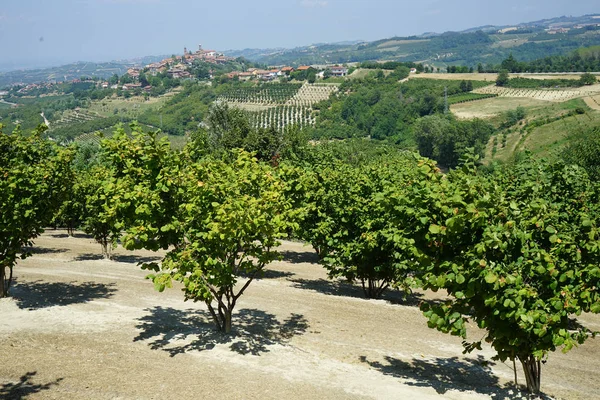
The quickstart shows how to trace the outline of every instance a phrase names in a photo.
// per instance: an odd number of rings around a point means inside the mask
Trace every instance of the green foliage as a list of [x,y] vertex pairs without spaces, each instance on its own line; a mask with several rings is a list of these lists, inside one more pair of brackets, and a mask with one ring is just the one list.
[[434,159],[441,165],[448,168],[452,168],[458,165],[460,158],[466,153],[468,148],[475,148],[476,154],[483,155],[487,143],[493,131],[493,126],[482,120],[477,119],[470,121],[460,121],[444,116],[435,115],[422,118],[416,121],[413,127],[413,133],[418,146],[419,151],[422,156]]
[[298,233],[301,238],[312,244],[331,278],[342,277],[351,282],[361,282],[365,295],[370,298],[378,298],[391,285],[409,290],[408,278],[417,268],[411,222],[407,221],[400,226],[390,223],[390,208],[381,205],[390,196],[406,201],[418,174],[419,168],[423,161],[416,160],[412,154],[398,154],[394,156],[382,157],[360,165],[353,165],[336,162],[313,171],[308,169],[295,183],[305,189],[303,216]]
[[71,150],[59,148],[51,142],[40,137],[46,128],[41,126],[29,136],[24,135],[18,128],[11,134],[2,133],[2,127],[0,123],[0,297],[7,297],[17,259],[23,259],[30,255],[23,247],[32,244],[32,240],[42,233],[44,226],[50,222],[54,213],[59,207],[70,177]]
[[217,103],[211,108],[206,121],[206,129],[193,134],[189,149],[194,155],[195,159],[204,154],[212,154],[216,156],[227,155],[231,149],[241,148],[253,153],[261,160],[273,160],[283,155],[287,157],[293,154],[299,155],[307,144],[307,137],[297,128],[292,126],[280,131],[274,127],[264,128],[254,128],[251,123],[249,113],[234,107],[229,107],[227,103]]
[[531,89],[544,88],[556,88],[558,87],[563,88],[578,87],[583,86],[581,80],[565,79],[536,79],[528,78],[516,77],[510,79],[505,83],[504,87],[517,88]]
[[80,219],[84,231],[92,236],[101,246],[103,256],[109,260],[112,256],[111,252],[121,235],[122,226],[119,222],[119,209],[121,205],[121,191],[108,169],[103,166],[98,166],[84,174],[78,175],[77,181],[73,185],[72,202],[65,204],[69,218],[76,221]]
[[[198,158],[197,162],[187,156],[194,153],[189,150],[182,154],[172,152],[166,139],[157,139],[157,133],[144,134],[139,128],[134,127],[130,138],[121,130],[102,142],[106,177],[101,184],[99,199],[111,200],[102,206],[111,215],[103,214],[103,222],[115,217],[111,223],[114,228],[127,231],[122,244],[129,249],[169,250],[160,265],[155,263],[144,264],[143,268],[154,271],[149,277],[159,292],[172,285],[172,280],[182,281],[186,300],[201,301],[206,303],[218,329],[227,333],[231,331],[231,315],[237,301],[254,278],[261,272],[265,265],[277,258],[278,239],[284,237],[291,226],[289,200],[283,195],[284,185],[275,169],[258,161],[246,152],[237,149],[230,157],[232,162]],[[236,286],[239,280],[243,281],[241,288]]]
[[448,97],[448,105],[457,104],[468,102],[479,100],[496,97],[499,95],[495,94],[489,94],[469,93],[460,94],[454,95]]
[[[529,391],[538,392],[540,388],[540,360],[559,347],[565,352],[589,338],[590,331],[581,325],[573,325],[570,317],[585,312],[600,312],[600,295],[597,289],[600,284],[600,244],[597,223],[598,209],[594,187],[582,170],[560,164],[550,165],[524,158],[515,165],[487,177],[476,170],[472,161],[465,163],[462,169],[454,172],[430,195],[426,206],[433,220],[425,237],[428,243],[423,249],[433,261],[426,265],[422,280],[424,288],[436,290],[444,288],[452,299],[440,305],[426,305],[422,307],[430,327],[466,338],[466,322],[471,319],[482,329],[487,331],[486,341],[495,349],[499,360],[519,359],[523,365]],[[480,347],[480,342],[465,343],[466,352]]]
[[585,73],[583,74],[582,74],[579,81],[579,85],[581,86],[588,85],[592,85],[598,82],[596,76],[589,73]]
[[585,169],[592,180],[597,182],[600,177],[600,127],[594,127],[579,131],[575,131],[569,134],[567,146],[561,154],[565,162],[578,165]]
[[508,70],[504,69],[503,69],[499,71],[496,81],[496,86],[502,87],[507,86],[510,80],[509,77]]
[[[512,73],[529,72],[537,73],[550,72],[579,72],[600,71],[600,52],[597,51],[600,46],[583,47],[575,40],[569,40],[564,38],[556,39],[561,36],[550,36],[551,43],[529,43],[522,47],[519,51],[530,49],[536,47],[550,49],[553,55],[533,54],[522,54],[521,57],[526,58],[533,61],[526,62],[518,61],[511,53],[507,58],[502,61],[500,68],[505,69]],[[579,48],[573,51],[555,51],[562,46],[569,47],[574,45]],[[539,58],[533,60],[532,56]],[[590,41],[588,37],[585,41]]]
[[501,124],[503,128],[508,128],[515,125],[526,117],[526,111],[524,107],[519,106],[514,110],[510,110],[505,112],[503,116],[505,121]]

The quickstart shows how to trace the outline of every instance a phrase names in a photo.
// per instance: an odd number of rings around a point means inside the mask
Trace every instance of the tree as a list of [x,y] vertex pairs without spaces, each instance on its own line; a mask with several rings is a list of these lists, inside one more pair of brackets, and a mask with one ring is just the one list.
[[30,255],[24,247],[32,244],[32,240],[42,233],[45,226],[51,221],[54,214],[60,205],[65,189],[69,183],[69,166],[72,155],[72,150],[59,148],[50,141],[42,139],[41,135],[47,128],[41,125],[29,136],[24,135],[18,127],[12,134],[2,133],[2,127],[0,123],[0,298],[8,296],[13,274],[13,269],[18,258],[23,259]]
[[597,79],[595,75],[589,73],[585,73],[583,74],[582,74],[579,81],[581,86],[586,85],[592,85],[596,83],[597,81]]
[[189,152],[178,154],[171,151],[167,138],[157,139],[157,133],[144,133],[134,124],[131,138],[120,131],[102,143],[113,185],[112,193],[116,203],[122,204],[117,209],[117,227],[124,229],[123,246],[128,249],[168,250],[161,263],[147,263],[141,267],[153,271],[148,277],[153,281],[156,289],[162,291],[175,280],[183,283],[185,299],[205,302],[218,330],[227,333],[231,331],[232,314],[238,299],[269,262],[280,257],[275,248],[293,225],[289,220],[290,210],[289,200],[283,195],[284,185],[276,170],[241,150],[235,150],[225,161],[197,158],[197,161],[185,158]]
[[508,70],[504,69],[503,69],[499,71],[496,81],[496,86],[502,87],[507,85],[509,81],[509,77]]
[[458,165],[460,158],[466,153],[468,148],[474,148],[478,155],[483,155],[487,142],[493,131],[493,126],[486,122],[478,119],[470,121],[459,121],[446,117],[437,115],[420,118],[413,126],[413,132],[419,151],[422,156],[434,159],[441,165],[448,168],[452,168]]
[[399,226],[389,224],[391,208],[382,206],[382,199],[394,196],[400,197],[413,180],[419,161],[410,156],[395,153],[357,166],[336,162],[314,171],[308,170],[290,184],[304,188],[304,199],[301,203],[302,215],[298,235],[313,245],[330,278],[344,278],[352,283],[360,282],[367,298],[378,298],[392,285],[408,290],[407,279],[416,268],[412,242],[410,237],[411,225],[407,222]]
[[149,85],[149,83],[147,77],[145,73],[140,73],[139,77],[138,78],[139,82],[140,82],[142,87],[145,87]]
[[102,256],[107,259],[112,259],[112,251],[121,235],[122,226],[119,222],[119,210],[123,196],[121,192],[109,170],[103,165],[93,167],[88,171],[79,174],[72,188],[72,197],[76,203],[67,205],[74,208],[72,218],[77,217],[77,213],[81,213],[81,218],[82,229],[101,245]]
[[[190,165],[175,191],[181,195],[180,209],[172,215],[173,221],[169,223],[152,220],[156,213],[138,215],[137,220],[131,225],[124,243],[127,248],[153,248],[154,244],[171,242],[173,246],[159,265],[155,263],[146,264],[143,268],[155,271],[149,277],[159,292],[172,285],[173,280],[183,282],[186,300],[201,301],[206,304],[218,330],[229,334],[232,328],[232,314],[238,299],[268,263],[278,258],[276,248],[279,244],[278,239],[284,237],[289,227],[287,220],[289,202],[282,196],[283,182],[277,177],[277,173],[267,165],[259,162],[246,152],[236,151],[232,164],[222,161],[201,161]],[[173,232],[173,237],[169,240],[155,241],[149,232]],[[145,190],[154,191],[147,186]]]
[[251,134],[252,130],[248,116],[244,111],[238,108],[230,108],[227,103],[216,103],[210,110],[206,119],[208,139],[209,146],[214,150],[227,150],[237,148],[243,148],[243,144],[247,137]]
[[[434,190],[420,196],[413,196],[415,202],[424,204],[429,214],[430,223],[421,248],[431,261],[424,264],[423,287],[432,290],[445,289],[452,299],[442,304],[421,306],[430,327],[466,338],[466,322],[472,320],[487,333],[485,339],[496,351],[495,359],[521,361],[530,393],[540,392],[541,361],[561,346],[564,353],[594,335],[589,329],[572,321],[572,317],[584,312],[600,313],[600,294],[597,289],[600,284],[600,238],[598,226],[598,208],[594,186],[581,169],[560,164],[551,165],[526,158],[515,165],[490,176],[483,175],[475,166],[472,156]],[[481,348],[481,341],[470,343],[464,341],[465,351]]]

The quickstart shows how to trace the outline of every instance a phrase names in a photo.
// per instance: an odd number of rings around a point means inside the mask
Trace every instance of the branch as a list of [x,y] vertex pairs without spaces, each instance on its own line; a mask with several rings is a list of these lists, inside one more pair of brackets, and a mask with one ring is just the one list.
[[237,295],[234,295],[233,298],[234,302],[240,297],[250,284],[259,272],[264,268],[265,264],[264,263],[254,271],[250,276],[247,281]]

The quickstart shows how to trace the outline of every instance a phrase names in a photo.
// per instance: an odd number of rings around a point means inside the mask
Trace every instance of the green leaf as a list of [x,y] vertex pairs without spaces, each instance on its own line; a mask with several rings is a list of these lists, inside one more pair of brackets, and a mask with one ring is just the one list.
[[490,271],[490,272],[487,273],[484,279],[488,284],[492,284],[496,282],[498,278],[497,275]]
[[441,229],[439,225],[432,224],[429,228],[429,232],[433,233],[434,234],[439,234],[441,230]]

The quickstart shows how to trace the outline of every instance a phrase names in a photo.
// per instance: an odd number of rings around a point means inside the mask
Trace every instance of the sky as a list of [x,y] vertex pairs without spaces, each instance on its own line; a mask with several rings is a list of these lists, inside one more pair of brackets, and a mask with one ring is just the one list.
[[139,57],[149,55],[182,54],[184,46],[195,51],[201,43],[203,48],[219,50],[254,48],[293,47],[312,44],[353,40],[375,40],[395,36],[417,35],[426,32],[457,31],[484,25],[507,25],[560,16],[600,13],[600,3],[596,0],[491,0],[225,0],[0,0],[0,69],[26,68],[57,65],[78,61],[106,61]]

